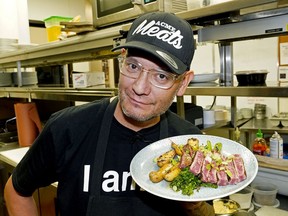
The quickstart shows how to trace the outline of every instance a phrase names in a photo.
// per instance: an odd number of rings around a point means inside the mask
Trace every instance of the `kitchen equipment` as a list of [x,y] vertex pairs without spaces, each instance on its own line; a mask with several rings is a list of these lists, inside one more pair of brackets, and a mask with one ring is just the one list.
[[0,87],[9,86],[13,85],[12,84],[12,77],[11,73],[4,73],[0,72]]
[[251,85],[256,86],[254,85],[265,86],[266,84],[266,80],[268,72],[267,70],[248,70],[246,71],[237,71],[235,74],[237,78],[238,84],[238,86],[249,86]]
[[243,118],[244,118],[248,119],[253,117],[253,109],[249,108],[241,108],[240,111],[241,115],[242,113]]
[[195,74],[193,80],[192,79],[191,83],[199,83],[208,82],[217,81],[215,80],[219,79],[220,75],[220,73],[204,73],[200,74]]
[[[258,209],[262,207],[266,206],[268,205],[262,205],[256,202],[254,198],[253,197],[252,202],[255,207],[255,209]],[[280,201],[277,199],[275,199],[275,202],[270,206],[268,207],[278,208],[280,205]]]
[[281,113],[274,115],[270,118],[270,121],[273,126],[278,126],[283,125],[281,126],[287,127],[288,125],[288,113],[286,112],[281,112]]
[[232,194],[228,197],[232,200],[237,201],[235,202],[239,203],[241,209],[249,209],[251,206],[251,204],[253,192],[252,188],[249,186],[234,194]]
[[104,27],[125,22],[130,21],[134,19],[140,15],[144,13],[156,11],[163,11],[168,12],[175,13],[183,11],[187,11],[188,6],[189,2],[188,0],[180,0],[176,1],[170,0],[141,0],[143,1],[129,0],[106,1],[100,0],[92,0],[93,24],[95,28]]
[[205,109],[207,110],[203,110],[203,117],[204,125],[208,125],[215,124],[215,111],[213,110],[209,110]]
[[215,213],[215,215],[220,216],[226,216],[233,215],[239,211],[240,205],[236,201],[229,199],[215,199],[217,200],[213,200],[213,206]]
[[[201,129],[203,128],[203,108],[192,103],[184,103],[185,115],[185,119],[191,122],[196,126]],[[176,113],[178,112],[177,107],[177,102],[176,104],[175,102],[171,104],[170,109],[172,112]]]
[[256,103],[254,106],[254,115],[256,119],[264,119],[266,116],[266,105],[264,104],[260,104]]
[[254,192],[254,202],[260,205],[264,205],[271,206],[275,205],[277,192],[278,190],[277,186],[271,183],[265,182],[263,182],[259,183],[253,183],[251,186]]
[[274,207],[268,206],[264,206],[260,208],[260,209],[255,212],[255,215],[260,216],[269,216],[273,215],[282,216],[287,216],[288,214],[288,212],[284,210],[279,209]]
[[[35,72],[21,72],[22,80],[22,85],[36,85],[38,82],[37,73]],[[12,75],[12,77],[14,85],[19,85],[18,76],[17,72],[13,72]]]

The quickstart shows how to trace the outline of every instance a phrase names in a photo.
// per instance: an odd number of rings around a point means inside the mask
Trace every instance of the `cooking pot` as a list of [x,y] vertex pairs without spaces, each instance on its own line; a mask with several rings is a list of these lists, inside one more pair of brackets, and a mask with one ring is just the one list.
[[251,85],[256,86],[254,85],[261,86],[265,86],[266,84],[266,80],[268,72],[267,70],[249,70],[245,71],[237,71],[235,74],[237,78],[238,84],[238,86],[249,86]]
[[215,213],[216,216],[231,216],[235,214],[239,211],[240,207],[240,205],[239,203],[235,201],[230,199],[225,199],[225,198],[223,199],[217,199],[213,200],[213,206]]

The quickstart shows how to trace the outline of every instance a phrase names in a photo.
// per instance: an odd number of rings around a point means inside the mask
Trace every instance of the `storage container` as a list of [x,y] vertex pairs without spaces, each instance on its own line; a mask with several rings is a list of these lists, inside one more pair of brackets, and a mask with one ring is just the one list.
[[271,183],[266,182],[262,182],[260,183],[253,183],[252,186],[251,186],[254,192],[254,199],[255,203],[262,205],[272,206],[275,204],[277,192],[278,190],[277,186]]
[[105,73],[103,72],[73,72],[72,76],[73,82],[73,87],[76,88],[80,88],[99,85],[104,85],[105,83]]
[[235,202],[239,203],[241,209],[249,209],[251,205],[253,192],[252,188],[249,186],[234,194],[232,194],[228,197],[232,200],[237,201]]
[[263,70],[250,70],[248,71],[238,71],[235,73],[238,83],[239,86],[256,86],[254,85],[265,86],[266,84],[266,80],[268,72],[269,71]]
[[68,22],[72,20],[74,18],[70,17],[54,16],[51,16],[51,17],[44,19],[46,29],[47,33],[47,37],[49,42],[54,41],[60,40],[59,39],[60,34],[61,36],[61,27],[60,22]]

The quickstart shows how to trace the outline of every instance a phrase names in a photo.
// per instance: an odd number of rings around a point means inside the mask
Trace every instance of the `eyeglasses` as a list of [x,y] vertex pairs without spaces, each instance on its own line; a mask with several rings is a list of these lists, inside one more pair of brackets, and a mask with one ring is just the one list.
[[119,57],[118,59],[119,61],[120,73],[127,77],[134,79],[136,79],[140,76],[141,72],[147,72],[148,74],[148,78],[150,83],[156,87],[163,89],[167,89],[171,88],[174,84],[176,80],[178,80],[181,76],[159,69],[145,69],[138,61],[131,57]]

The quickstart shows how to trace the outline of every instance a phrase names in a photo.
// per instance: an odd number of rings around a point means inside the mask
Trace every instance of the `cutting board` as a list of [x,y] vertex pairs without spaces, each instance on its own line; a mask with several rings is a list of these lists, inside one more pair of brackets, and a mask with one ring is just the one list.
[[21,147],[16,149],[4,151],[0,152],[0,160],[13,166],[16,167],[16,166],[21,160],[29,149],[29,147]]
[[258,216],[286,216],[288,215],[288,211],[282,210],[274,207],[268,206],[264,206],[262,207],[254,213]]

